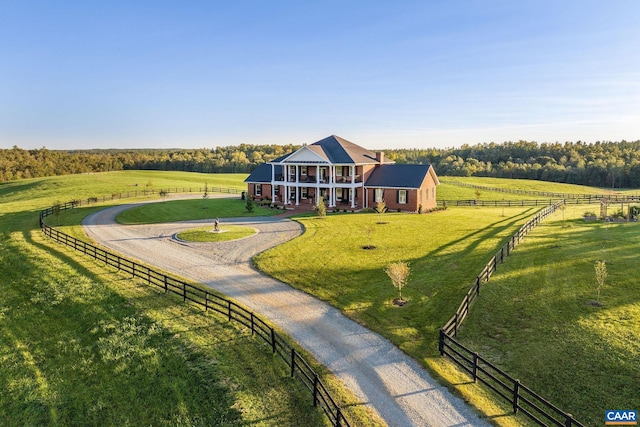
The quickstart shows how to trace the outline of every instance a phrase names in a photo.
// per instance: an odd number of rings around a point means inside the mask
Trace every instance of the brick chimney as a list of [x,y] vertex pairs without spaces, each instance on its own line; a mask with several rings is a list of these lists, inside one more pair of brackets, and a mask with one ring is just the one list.
[[376,155],[376,159],[380,164],[384,163],[384,152],[380,151],[375,153]]

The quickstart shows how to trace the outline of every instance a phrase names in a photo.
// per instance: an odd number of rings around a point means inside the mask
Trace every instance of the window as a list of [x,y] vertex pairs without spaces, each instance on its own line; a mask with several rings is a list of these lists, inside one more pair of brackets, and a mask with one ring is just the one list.
[[301,166],[300,169],[301,176],[302,175],[307,175],[307,168],[309,167],[305,166]]
[[406,204],[407,202],[407,190],[398,190],[398,203],[401,204]]
[[301,198],[303,199],[307,199],[308,197],[308,187],[302,187],[301,190]]
[[384,198],[384,189],[380,188],[376,188],[375,191],[374,198],[374,202],[379,203],[377,202],[382,202]]
[[254,189],[254,195],[260,197],[258,196],[262,196],[262,184],[255,184]]
[[280,187],[279,185],[275,186],[274,191],[274,192],[276,196],[280,194]]

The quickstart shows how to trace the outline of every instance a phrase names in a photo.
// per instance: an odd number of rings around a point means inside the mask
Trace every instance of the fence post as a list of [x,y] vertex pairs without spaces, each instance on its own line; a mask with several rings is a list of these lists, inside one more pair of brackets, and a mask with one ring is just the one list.
[[565,413],[565,427],[572,427],[573,423],[573,417],[571,414],[567,413],[566,415]]
[[339,407],[337,407],[336,414],[336,427],[340,427],[341,425],[341,421],[343,417],[342,418],[341,408]]
[[474,383],[477,382],[477,376],[478,358],[478,354],[476,351],[473,355],[473,367],[472,374],[474,382]]
[[445,333],[443,329],[440,329],[439,336],[438,346],[439,348],[439,352],[441,356],[444,356],[444,339]]
[[519,398],[520,398],[519,394],[520,384],[520,380],[515,380],[514,384],[513,397],[513,406],[514,414],[517,414],[519,409]]
[[318,375],[316,374],[314,374],[313,393],[313,403],[314,407],[317,407],[318,399],[317,400],[318,386]]
[[165,275],[163,276],[164,286],[164,290],[165,294],[168,293],[168,289],[167,276]]
[[251,335],[254,335],[255,330],[254,323],[254,316],[253,312],[250,313],[251,327]]
[[292,348],[291,351],[291,377],[294,377],[295,367],[295,353],[296,355],[295,349]]
[[454,325],[454,336],[456,336],[457,337],[458,321],[459,316],[457,312],[456,311],[454,318],[455,318]]
[[228,320],[231,321],[232,319],[232,305],[230,300],[228,300]]
[[275,333],[273,328],[270,329],[271,336],[272,352],[274,353],[276,352],[276,348]]
[[208,291],[205,291],[205,311],[209,311],[208,310],[209,295]]
[[132,263],[132,276],[134,279],[136,275],[135,272],[136,268],[134,267],[136,267],[136,263]]
[[183,302],[186,302],[187,297],[186,284],[185,282],[182,283],[183,287]]
[[476,295],[478,295],[479,297],[481,284],[481,280],[480,276],[477,276],[476,279]]

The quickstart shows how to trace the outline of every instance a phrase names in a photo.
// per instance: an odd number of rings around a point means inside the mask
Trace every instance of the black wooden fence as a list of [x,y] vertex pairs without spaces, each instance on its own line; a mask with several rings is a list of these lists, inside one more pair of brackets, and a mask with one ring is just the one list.
[[515,414],[520,411],[540,426],[583,427],[585,426],[574,419],[572,415],[558,408],[482,357],[454,339],[462,323],[468,315],[471,304],[477,299],[480,294],[481,286],[488,281],[497,268],[526,235],[543,220],[556,211],[563,202],[563,200],[545,208],[523,225],[509,240],[489,261],[474,281],[455,313],[440,331],[439,342],[439,351],[442,356],[447,356],[472,377],[474,382],[479,381],[487,386],[499,396],[511,404]]
[[[466,199],[464,200],[437,200],[437,205],[445,207],[450,206],[462,206],[503,207],[547,206],[557,203],[560,199],[545,199],[523,200],[486,200]],[[595,197],[585,196],[583,197],[576,197],[568,199],[561,199],[567,204],[600,204],[603,200],[607,203],[627,203],[640,202],[640,197],[636,196]]]
[[485,186],[452,180],[444,179],[441,176],[440,182],[457,186],[482,190],[497,192],[545,197],[549,197],[559,199],[564,199],[568,201],[571,199],[583,199],[594,200],[594,202],[598,202],[602,199],[606,199],[610,201],[640,201],[640,196],[632,196],[616,194],[589,194],[567,193],[548,192],[540,191],[506,188]]
[[351,426],[340,407],[323,384],[318,375],[295,349],[269,325],[253,313],[233,302],[207,290],[202,289],[138,263],[68,235],[46,224],[44,220],[48,216],[79,206],[82,202],[78,200],[46,208],[41,211],[39,217],[40,227],[45,235],[57,242],[72,248],[108,265],[132,275],[132,277],[141,279],[165,292],[180,296],[184,302],[188,301],[201,307],[206,311],[211,310],[225,316],[228,320],[237,322],[250,329],[252,335],[260,337],[289,367],[291,376],[299,379],[307,390],[312,394],[314,407],[319,405],[333,426]]
[[[87,202],[91,203],[111,201],[118,199],[137,197],[152,195],[168,195],[172,193],[204,193],[204,187],[167,187],[169,188],[151,189],[145,189],[113,193],[111,195],[95,196],[87,198]],[[210,193],[240,194],[245,191],[232,188],[216,187],[210,187],[206,189]]]

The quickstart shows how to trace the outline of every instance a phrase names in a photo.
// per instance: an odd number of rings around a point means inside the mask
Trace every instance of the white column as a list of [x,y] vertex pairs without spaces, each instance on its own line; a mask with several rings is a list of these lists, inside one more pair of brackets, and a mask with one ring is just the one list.
[[296,200],[296,206],[299,206],[300,192],[300,188],[297,184],[295,188]]
[[272,163],[271,165],[271,198],[272,202],[274,202],[275,196],[275,177],[274,170],[275,172],[275,167]]

